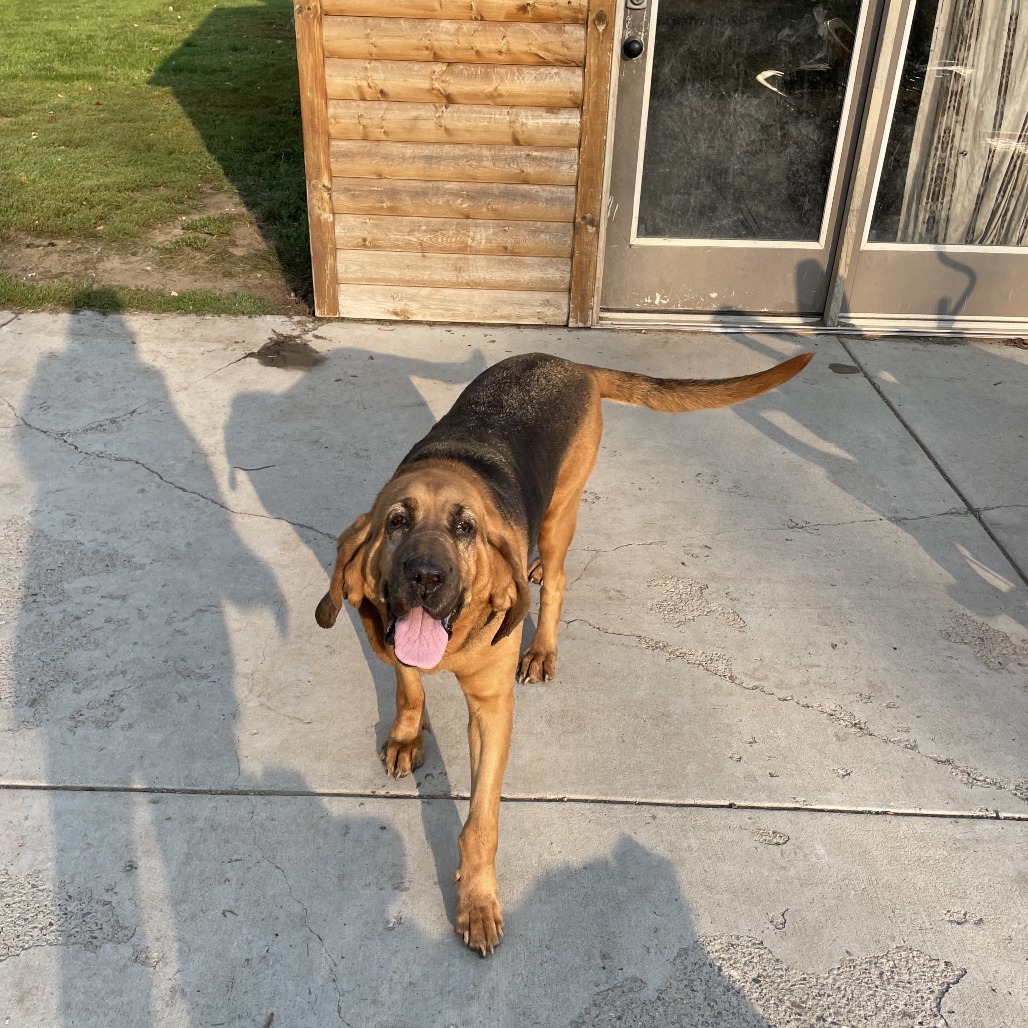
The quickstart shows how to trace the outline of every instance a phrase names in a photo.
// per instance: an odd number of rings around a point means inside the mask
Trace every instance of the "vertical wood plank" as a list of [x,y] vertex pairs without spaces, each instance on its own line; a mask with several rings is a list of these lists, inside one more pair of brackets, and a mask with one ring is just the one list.
[[599,233],[602,203],[603,171],[608,115],[615,20],[616,11],[613,0],[590,0],[586,40],[585,81],[572,265],[569,325],[582,327],[593,324],[593,311],[597,280]]
[[323,317],[335,317],[339,315],[337,268],[332,201],[332,184],[327,89],[326,83],[321,0],[296,0],[294,5],[295,25],[306,171],[311,252],[316,314]]

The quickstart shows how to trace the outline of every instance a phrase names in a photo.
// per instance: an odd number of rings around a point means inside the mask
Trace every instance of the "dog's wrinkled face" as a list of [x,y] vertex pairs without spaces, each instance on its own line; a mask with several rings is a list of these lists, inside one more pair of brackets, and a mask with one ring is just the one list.
[[340,536],[330,590],[318,605],[317,622],[324,628],[334,624],[343,598],[360,610],[369,638],[382,658],[428,670],[438,667],[447,653],[459,651],[471,635],[492,622],[493,615],[502,612],[504,616],[489,633],[494,643],[512,633],[527,613],[529,599],[525,566],[525,542],[502,520],[485,487],[475,477],[448,467],[419,464],[404,468],[384,487],[371,511],[361,516]]
[[434,668],[441,660],[456,622],[468,602],[482,558],[484,515],[478,496],[458,479],[435,470],[424,474],[402,476],[375,506],[382,521],[379,571],[388,618],[386,641],[393,644],[397,658],[404,663],[421,668]]

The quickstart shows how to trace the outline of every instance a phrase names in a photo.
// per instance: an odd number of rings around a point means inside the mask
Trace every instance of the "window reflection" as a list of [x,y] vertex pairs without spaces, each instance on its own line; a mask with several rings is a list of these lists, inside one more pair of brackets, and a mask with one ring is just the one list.
[[814,241],[819,237],[848,82],[855,31],[860,10],[859,0],[813,3],[808,0],[661,0],[658,7],[638,227],[640,236]]

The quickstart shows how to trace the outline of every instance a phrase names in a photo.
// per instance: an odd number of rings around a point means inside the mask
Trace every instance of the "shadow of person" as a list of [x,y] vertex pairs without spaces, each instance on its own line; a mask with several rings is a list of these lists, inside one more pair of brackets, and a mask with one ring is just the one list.
[[[336,554],[331,539],[368,508],[414,440],[429,430],[436,418],[414,381],[455,394],[487,366],[479,350],[470,350],[464,360],[425,360],[368,348],[333,349],[285,391],[244,392],[235,397],[225,430],[226,452],[234,474],[247,474],[267,513],[294,523],[318,526],[320,534],[297,532],[298,537],[329,570]],[[450,918],[454,915],[455,894],[450,884],[458,862],[457,840],[462,823],[452,796],[451,779],[433,733],[426,733],[425,763],[413,776],[420,798],[436,800],[432,817],[422,817]],[[375,740],[369,740],[368,755],[372,760],[386,738],[395,713],[395,675],[372,652],[356,612],[346,607],[374,684],[378,711]],[[310,583],[310,617],[325,587],[325,581]],[[433,680],[429,678],[427,712],[431,718]]]
[[[225,607],[238,607],[272,633],[284,631],[286,606],[273,575],[236,533],[205,452],[185,424],[161,372],[142,356],[130,326],[120,315],[73,314],[64,334],[39,360],[17,410],[17,449],[20,465],[32,489],[31,518],[13,521],[23,565],[13,660],[13,722],[38,746],[39,778],[49,786],[182,789],[228,788],[240,772],[234,736],[236,664],[225,620]],[[83,857],[81,837],[71,813],[74,793],[45,792],[51,808],[56,883],[76,882]],[[104,832],[112,846],[131,855],[140,826],[136,796],[108,792]],[[83,985],[67,947],[61,962],[61,1006],[66,1024],[82,1023],[77,998]],[[151,823],[161,855],[179,845],[157,816]],[[146,949],[146,929],[141,928],[133,943]],[[130,877],[123,886],[137,903]],[[177,944],[187,944],[180,924]]]
[[[510,974],[510,960],[517,960],[516,988],[506,990],[505,1003],[512,1024],[570,1023],[575,1028],[615,1024],[644,1028],[678,1025],[694,1028],[720,1023],[735,1028],[771,1028],[707,952],[696,935],[689,905],[679,885],[679,872],[668,858],[648,848],[627,832],[621,834],[607,855],[548,871],[533,882],[528,893],[511,907],[506,938],[493,961],[478,972],[483,993],[498,988],[499,981]],[[532,864],[538,860],[525,850],[544,845],[544,839],[561,848],[561,839],[583,832],[593,852],[596,845],[590,838],[595,819],[611,816],[603,809],[573,811],[553,804],[528,810],[519,804],[518,819],[523,844],[502,863]],[[573,1006],[565,1022],[564,1007]]]
[[[291,0],[264,0],[245,6],[215,6],[183,44],[158,67],[149,81],[151,85],[168,88],[254,219],[264,239],[275,252],[284,277],[294,294],[312,308],[313,292],[310,261],[303,146]],[[224,72],[216,88],[212,88],[212,67]]]

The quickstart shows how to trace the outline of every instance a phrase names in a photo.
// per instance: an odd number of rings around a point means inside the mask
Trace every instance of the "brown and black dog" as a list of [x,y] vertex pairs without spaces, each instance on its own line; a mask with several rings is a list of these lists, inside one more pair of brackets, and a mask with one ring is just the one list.
[[[721,380],[660,379],[580,364],[540,353],[508,358],[482,373],[463,391],[452,408],[405,457],[372,506],[340,536],[330,588],[317,607],[316,620],[324,628],[334,625],[344,598],[358,610],[371,645],[381,659],[396,668],[396,716],[381,753],[387,773],[402,778],[422,763],[425,695],[420,674],[445,670],[455,673],[468,704],[471,771],[470,813],[460,836],[456,929],[467,945],[485,955],[495,948],[504,928],[495,872],[500,795],[512,731],[515,681],[539,682],[555,675],[558,629],[565,585],[565,557],[575,530],[580,498],[599,451],[603,399],[675,413],[730,405],[760,395],[797,375],[814,355],[806,352],[761,373]],[[541,583],[541,605],[535,636],[520,657],[521,626],[529,608],[529,580]],[[529,568],[528,555],[537,544],[539,559]]]

